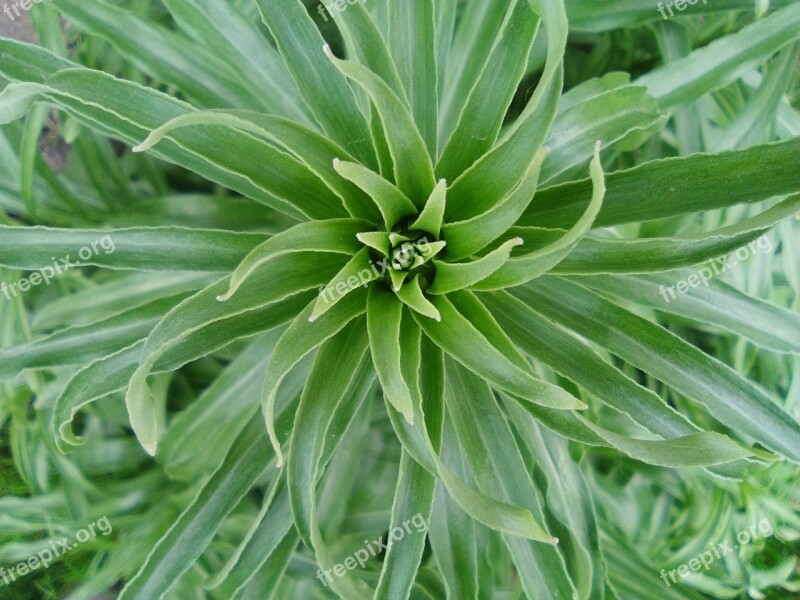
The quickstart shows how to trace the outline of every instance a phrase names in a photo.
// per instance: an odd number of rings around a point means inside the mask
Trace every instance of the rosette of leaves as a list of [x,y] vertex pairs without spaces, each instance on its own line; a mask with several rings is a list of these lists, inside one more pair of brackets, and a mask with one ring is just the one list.
[[[94,131],[132,145],[137,154],[112,175],[165,185],[149,157],[173,163],[246,198],[258,208],[242,219],[225,211],[254,209],[239,198],[214,199],[214,213],[175,227],[175,217],[136,227],[145,214],[110,201],[72,215],[68,206],[84,187],[26,172],[20,192],[24,204],[0,230],[0,263],[29,271],[108,233],[116,250],[87,258],[83,266],[150,272],[182,271],[183,280],[158,279],[152,294],[134,292],[142,280],[111,279],[122,307],[103,305],[107,318],[64,329],[3,352],[0,376],[8,380],[25,368],[64,377],[51,409],[53,434],[62,451],[83,443],[72,427],[79,410],[123,391],[129,421],[143,448],[156,457],[190,439],[192,406],[169,424],[163,375],[231,347],[250,391],[257,372],[263,418],[253,417],[257,398],[241,397],[232,373],[205,398],[223,399],[247,418],[219,435],[230,443],[224,460],[174,525],[162,536],[122,593],[123,599],[163,597],[192,566],[228,515],[273,462],[263,510],[221,573],[207,584],[240,593],[264,564],[276,565],[266,580],[280,579],[300,540],[314,553],[320,579],[343,598],[397,598],[444,589],[453,597],[478,597],[477,579],[463,568],[477,562],[459,515],[453,536],[432,523],[431,544],[443,576],[419,569],[427,536],[413,535],[390,545],[380,566],[328,576],[337,563],[318,517],[318,484],[349,426],[377,384],[402,451],[389,528],[395,529],[417,513],[430,519],[438,482],[446,492],[444,515],[463,510],[510,560],[499,579],[515,574],[527,597],[601,598],[609,592],[587,485],[567,449],[566,440],[660,467],[703,467],[719,477],[741,478],[744,472],[779,458],[800,462],[800,424],[769,395],[742,375],[655,322],[639,304],[721,327],[779,354],[800,354],[799,316],[719,283],[687,288],[686,301],[656,306],[660,287],[674,285],[673,271],[726,256],[795,214],[800,206],[797,138],[754,146],[744,133],[722,145],[735,151],[660,160],[636,149],[665,127],[669,115],[776,53],[764,84],[765,103],[778,110],[773,87],[794,67],[800,8],[793,4],[631,82],[626,74],[604,74],[563,92],[568,22],[563,0],[469,2],[463,10],[449,0],[352,4],[329,13],[337,30],[319,29],[300,0],[254,2],[269,35],[257,28],[248,7],[215,0],[164,0],[177,29],[161,26],[161,13],[74,0],[54,0],[50,9],[62,11],[77,28],[112,43],[137,70],[135,80],[119,78],[33,45],[0,41],[0,73],[9,82],[0,96],[4,122],[10,123],[48,103]],[[758,208],[753,214],[711,230],[690,230],[686,216],[745,204]],[[680,410],[613,363],[612,356],[704,408],[701,416]],[[635,423],[633,435],[596,417],[601,405]],[[29,149],[37,127],[30,117],[19,136]],[[583,15],[588,30],[603,30],[602,18]],[[272,331],[244,349],[236,341]],[[604,175],[600,152],[615,172]]]

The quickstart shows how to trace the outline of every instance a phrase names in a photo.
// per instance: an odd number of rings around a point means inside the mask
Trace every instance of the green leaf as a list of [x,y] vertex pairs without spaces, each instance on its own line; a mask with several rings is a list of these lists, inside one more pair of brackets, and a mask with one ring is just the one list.
[[230,3],[223,0],[166,0],[165,4],[180,28],[195,40],[214,49],[214,53],[247,89],[258,92],[253,94],[254,99],[260,102],[266,112],[281,115],[299,123],[310,124],[296,87],[278,52],[267,40],[255,23],[250,21]]
[[[165,144],[151,153],[189,168],[197,173],[298,219],[340,217],[347,216],[340,200],[302,163],[271,145],[242,132],[216,127],[210,131],[182,130],[172,135],[174,144]],[[190,112],[191,107],[181,101],[131,82],[118,80],[106,74],[81,68],[61,71],[49,77],[47,98],[84,121],[97,131],[133,144],[138,143],[152,130],[178,116]],[[0,52],[10,45],[9,52],[16,56],[33,60],[42,60],[26,48],[0,40]]]
[[265,234],[193,229],[178,227],[141,228],[103,230],[59,229],[44,227],[11,227],[0,224],[0,265],[18,269],[38,270],[44,275],[47,268],[57,276],[69,269],[84,266],[93,266],[115,269],[147,271],[189,271],[224,272],[233,269],[253,247],[264,241]]
[[636,83],[647,87],[663,109],[671,110],[694,101],[706,93],[724,86],[738,77],[743,69],[763,61],[785,45],[800,38],[800,6],[795,3],[749,25],[730,35],[725,36],[693,52],[687,57],[672,62],[648,73],[638,79]]
[[[636,27],[654,21],[663,21],[671,16],[666,2],[660,7],[649,0],[596,0],[588,4],[581,0],[565,0],[571,28],[584,31],[601,32],[624,28]],[[689,3],[683,4],[683,12],[676,12],[673,4],[671,14],[692,16],[730,11],[752,11],[754,4],[752,0],[704,0],[693,5]],[[794,0],[770,0],[770,5],[774,8],[791,5]]]
[[[319,51],[325,42],[300,0],[289,0],[282,5],[281,10],[275,10],[267,0],[256,0],[261,17],[269,30],[303,99],[316,120],[328,136],[369,167],[377,167],[374,150],[369,143],[370,135],[366,119],[357,107],[355,95],[345,79]],[[319,92],[321,87],[327,91],[323,96]]]
[[[785,167],[800,160],[800,138],[714,155],[700,154],[686,157],[655,160],[627,170],[613,172],[606,176],[607,191],[602,208],[593,227],[605,227],[627,223],[652,220],[760,201],[800,191],[800,171]],[[530,205],[516,225],[524,226],[567,228],[572,225],[586,208],[593,186],[590,179],[538,190],[535,202]]]
[[[800,461],[800,424],[763,391],[727,366],[687,343],[665,329],[625,310],[579,286],[553,277],[545,277],[513,290],[513,294],[543,315],[560,323],[591,340],[600,343],[624,360],[659,379],[679,393],[706,406],[717,420],[742,435],[746,435],[794,461]],[[570,299],[569,305],[559,301],[565,293]]]
[[333,162],[333,167],[340,176],[356,185],[370,197],[381,213],[387,230],[391,230],[401,219],[416,214],[417,209],[407,196],[394,185],[376,173],[357,163],[342,161],[337,158]]
[[285,539],[293,540],[296,548],[298,536],[291,534],[292,516],[288,490],[285,484],[285,477],[279,477],[271,487],[260,513],[243,540],[224,567],[211,578],[204,586],[208,590],[215,590],[232,598],[244,587],[282,544]]
[[275,258],[247,280],[236,297],[227,302],[219,302],[215,300],[228,286],[227,278],[201,291],[179,304],[165,316],[148,337],[140,364],[130,382],[126,396],[126,402],[134,431],[146,450],[153,456],[156,452],[158,433],[152,410],[152,395],[146,379],[160,357],[188,335],[201,329],[211,323],[235,316],[249,310],[265,306],[314,287],[327,279],[338,266],[339,261],[312,253],[295,253],[280,256]]
[[[794,215],[800,208],[800,195],[795,195],[756,216],[717,230],[685,237],[632,239],[628,240],[595,238],[584,238],[565,259],[552,269],[556,274],[632,273],[660,272],[682,267],[695,265],[733,252],[743,248],[750,254],[757,240],[778,222]],[[710,277],[722,271],[715,265]],[[738,261],[733,259],[730,265],[735,265]]]
[[381,571],[381,576],[375,593],[376,597],[407,599],[410,595],[425,547],[427,531],[437,480],[404,451],[400,459],[400,468],[392,508],[390,531],[400,528],[408,533],[397,543],[391,537]]
[[447,221],[468,219],[488,210],[504,198],[519,182],[527,171],[531,162],[544,141],[553,119],[561,90],[563,78],[563,60],[568,32],[568,25],[562,0],[529,0],[541,19],[548,38],[547,61],[536,89],[521,114],[494,147],[450,185]]
[[[159,80],[177,87],[194,103],[207,107],[232,107],[263,108],[263,104],[245,86],[241,85],[214,53],[207,48],[138,16],[132,12],[99,0],[90,7],[76,0],[53,0],[53,5],[77,27],[84,31],[101,37],[117,47],[120,52],[146,73]],[[141,41],[149,39],[152,43],[145,44]]]
[[533,16],[529,0],[512,0],[507,10],[504,22],[479,76],[472,86],[455,128],[448,140],[436,166],[437,176],[453,181],[494,145],[513,97],[524,75],[533,41],[539,26],[539,20]]
[[346,151],[325,137],[303,126],[282,118],[243,110],[209,110],[203,111],[191,112],[173,119],[152,131],[144,141],[133,148],[133,152],[141,152],[149,149],[157,144],[170,132],[179,128],[191,126],[212,126],[217,125],[258,135],[281,147],[292,154],[325,183],[327,187],[339,197],[350,214],[371,218],[377,215],[368,198],[354,186],[343,180],[332,166],[332,161],[342,158],[350,158]]
[[202,554],[227,516],[234,510],[244,496],[256,482],[267,466],[272,455],[271,449],[263,429],[261,418],[253,417],[227,454],[224,462],[152,550],[139,570],[120,593],[120,600],[150,600],[162,598]]
[[429,233],[435,237],[439,237],[446,204],[446,181],[443,179],[439,181],[425,204],[424,208],[415,221],[410,225],[410,229],[423,231]]
[[511,362],[467,319],[461,314],[445,296],[436,296],[431,300],[442,316],[442,321],[438,322],[415,316],[418,325],[432,341],[463,365],[498,388],[523,397],[540,405],[565,410],[586,408],[584,404],[560,388],[536,379],[529,370],[524,370]]
[[368,248],[361,248],[341,270],[332,278],[321,292],[309,317],[309,321],[314,322],[323,315],[345,297],[362,287],[366,288],[368,283],[381,277],[371,260]]
[[369,290],[367,304],[367,324],[372,360],[386,398],[411,424],[414,420],[410,392],[401,372],[400,324],[403,311],[403,303],[390,292],[377,285],[372,285]]
[[[599,80],[606,83],[602,92],[592,93],[575,88],[570,93],[578,91],[582,97],[574,105],[566,107],[563,102],[559,104],[559,109],[545,143],[551,152],[542,168],[541,179],[543,183],[550,181],[571,168],[579,165],[592,156],[596,140],[602,140],[601,148],[605,148],[628,137],[633,133],[650,133],[662,128],[666,121],[654,99],[649,96],[645,87],[626,84],[611,87],[612,77]],[[581,85],[587,86],[591,81]]]
[[[796,334],[800,329],[800,316],[783,308],[746,294],[718,279],[701,277],[696,272],[686,269],[661,274],[645,275],[613,275],[580,277],[580,282],[588,287],[610,294],[624,300],[689,319],[693,321],[717,326],[747,338],[759,346],[778,352],[800,354],[800,339]],[[665,292],[678,281],[688,281],[692,276],[697,283],[696,287],[689,284],[687,292],[673,298]]]
[[326,44],[324,50],[331,62],[345,75],[361,86],[373,102],[382,122],[387,141],[394,163],[394,179],[397,186],[417,207],[421,208],[435,186],[433,167],[424,142],[405,103],[391,89],[382,79],[364,67],[352,61],[337,59]]
[[447,255],[450,260],[459,260],[480,251],[503,234],[518,220],[534,197],[537,188],[541,166],[548,153],[547,148],[542,148],[535,156],[518,186],[496,205],[482,214],[467,220],[443,224],[443,236],[447,243]]
[[[447,45],[450,40],[444,40],[438,49],[439,57],[447,57],[447,62],[440,61],[441,75],[443,79],[443,89],[440,95],[439,136],[440,143],[446,141],[454,130],[459,116],[473,86],[487,62],[487,58],[502,24],[508,5],[507,0],[488,0],[484,2],[469,3],[464,7],[463,14],[458,15],[459,21],[451,47]],[[452,13],[451,20],[456,21],[456,7],[448,7]],[[442,3],[437,1],[437,10]]]
[[[362,402],[373,380],[365,355],[367,347],[367,334],[363,319],[359,319],[322,346],[316,358],[296,414],[287,467],[287,479],[292,511],[299,533],[307,545],[314,550],[321,570],[329,570],[335,565],[319,529],[316,502],[316,486],[321,473],[324,445],[329,433],[340,439],[342,431],[336,432],[331,424],[342,407],[348,423],[355,412],[354,408]],[[344,597],[367,600],[372,598],[372,591],[365,583],[346,573],[343,577],[333,576],[329,581],[331,588]]]
[[[494,397],[486,383],[452,361],[446,361],[445,405],[457,431],[461,449],[468,461],[477,485],[483,492],[499,495],[501,499],[529,509],[535,519],[544,522],[544,515],[540,499],[506,422]],[[570,599],[575,597],[574,585],[566,569],[559,546],[548,544],[536,544],[521,538],[505,535],[504,540],[510,552],[523,586],[529,597],[536,597],[537,590],[546,589],[551,598]]]
[[386,43],[377,26],[370,16],[363,3],[357,2],[348,6],[346,11],[334,10],[330,12],[340,31],[350,55],[361,64],[382,79],[398,97],[406,101],[406,95],[396,67]]
[[220,448],[228,448],[258,409],[258,405],[251,400],[260,393],[264,372],[281,332],[274,330],[264,335],[259,336],[240,353],[198,397],[196,401],[176,415],[170,422],[162,440],[159,459],[170,476],[182,480],[191,481],[217,468],[224,457],[220,452]]
[[185,294],[153,301],[141,307],[133,309],[117,316],[88,325],[68,328],[22,346],[13,347],[6,350],[0,350],[0,381],[7,380],[15,377],[24,369],[47,369],[65,365],[84,364],[113,352],[121,346],[124,347],[144,339],[166,313],[184,298]]
[[[142,359],[144,342],[139,342],[92,363],[75,373],[55,402],[52,420],[53,435],[60,450],[66,451],[67,447],[62,441],[74,446],[82,443],[80,438],[76,437],[71,428],[72,422],[81,408],[108,395],[125,389]],[[153,373],[173,371],[191,361],[209,354],[237,339],[257,334],[276,327],[293,318],[310,300],[309,294],[302,294],[258,309],[247,311],[225,320],[213,322],[199,330],[189,334],[169,353],[158,360],[153,368]]]
[[431,157],[437,157],[437,133],[438,103],[437,84],[438,76],[436,55],[437,45],[440,41],[436,38],[436,19],[443,3],[430,0],[419,0],[415,2],[398,2],[388,3],[389,21],[387,40],[395,65],[410,105],[412,114]]
[[421,275],[416,275],[411,281],[402,285],[395,293],[399,299],[411,309],[423,315],[438,321],[441,321],[441,315],[434,305],[425,297],[419,283]]
[[592,197],[586,210],[572,227],[557,240],[529,253],[510,259],[492,275],[474,285],[474,289],[489,290],[514,286],[531,280],[549,271],[567,257],[591,227],[602,207],[606,190],[604,176],[599,156],[600,145],[598,141],[595,145],[594,157],[590,165],[590,169],[593,186]]
[[251,274],[274,258],[285,254],[297,252],[336,253],[348,255],[356,254],[361,247],[355,236],[369,223],[363,221],[347,219],[338,220],[316,221],[298,224],[272,237],[259,245],[248,254],[231,275],[229,291],[218,297],[218,301],[226,301],[232,297]]
[[108,282],[102,282],[98,284],[55,299],[43,306],[33,315],[32,326],[37,331],[51,330],[66,326],[86,325],[96,321],[112,317],[155,300],[203,288],[217,280],[219,276],[212,273],[179,272],[168,271],[164,272],[142,272],[122,273]]
[[479,283],[488,278],[502,267],[509,259],[513,248],[524,244],[520,237],[509,240],[496,249],[475,261],[464,263],[447,263],[440,261],[434,261],[436,268],[436,275],[434,281],[426,291],[430,294],[443,294],[467,288]]
[[440,442],[444,411],[442,400],[444,377],[441,351],[422,337],[420,330],[406,315],[401,326],[402,368],[405,381],[409,383],[414,402],[415,422],[411,424],[400,416],[391,404],[387,403],[387,409],[394,428],[406,452],[432,475],[438,475],[453,500],[471,517],[493,529],[540,542],[553,543],[553,539],[546,532],[527,509],[499,501],[491,494],[478,492],[466,484],[441,461],[437,453]]
[[283,457],[274,427],[274,411],[280,384],[298,362],[304,357],[328,339],[335,335],[351,321],[366,310],[367,291],[357,291],[347,296],[334,308],[312,323],[310,319],[315,303],[309,304],[294,320],[277,344],[267,369],[262,390],[262,408],[268,432],[277,456],[278,466],[282,466]]

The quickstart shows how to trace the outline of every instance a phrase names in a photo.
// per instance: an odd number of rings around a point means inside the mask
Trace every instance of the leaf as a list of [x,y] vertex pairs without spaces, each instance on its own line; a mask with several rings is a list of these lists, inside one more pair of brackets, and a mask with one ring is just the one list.
[[538,85],[522,113],[495,146],[450,185],[447,221],[468,219],[488,210],[500,201],[516,186],[527,171],[531,162],[544,141],[554,116],[563,81],[563,61],[568,31],[568,26],[562,0],[529,0],[541,19],[548,38],[547,60]]
[[[445,399],[448,412],[458,434],[461,449],[467,459],[477,485],[485,493],[490,491],[504,500],[527,508],[539,522],[545,521],[541,502],[507,424],[491,391],[485,382],[451,360],[446,363]],[[574,585],[567,571],[559,545],[536,544],[521,538],[505,535],[504,540],[513,560],[525,591],[531,598],[536,596],[536,589],[547,589],[551,598],[574,599]]]
[[[472,87],[482,71],[503,21],[509,4],[504,0],[486,0],[488,1],[467,4],[459,18],[458,28],[453,25],[456,37],[452,40],[452,46],[447,45],[447,39],[438,48],[439,57],[447,57],[447,62],[439,61],[443,83],[440,99],[439,124],[439,139],[441,143],[449,139]],[[451,20],[456,21],[456,7],[449,7],[452,13]],[[443,3],[437,1],[437,8]]]
[[441,321],[441,315],[434,305],[425,297],[419,283],[421,275],[416,275],[413,279],[400,287],[395,293],[398,298],[406,305],[413,310],[423,315],[438,321]]
[[552,269],[568,256],[594,223],[602,207],[606,190],[604,175],[600,161],[600,144],[598,141],[595,145],[595,154],[590,166],[593,188],[591,200],[586,210],[571,228],[555,241],[531,252],[510,259],[492,275],[473,286],[474,289],[489,290],[514,286],[533,279]]
[[208,590],[216,590],[232,598],[249,582],[256,573],[280,547],[285,539],[294,540],[295,548],[299,540],[297,535],[289,532],[292,528],[292,516],[288,492],[284,477],[280,477],[272,484],[260,513],[243,540],[221,571],[203,585]]
[[443,179],[439,181],[425,204],[424,208],[417,218],[409,227],[412,230],[423,231],[429,233],[436,238],[439,237],[446,205],[446,181]]
[[527,509],[498,501],[493,495],[479,492],[466,484],[441,461],[437,453],[440,442],[444,411],[442,400],[444,377],[441,351],[421,336],[420,329],[406,315],[401,326],[402,372],[412,394],[415,414],[414,425],[403,419],[391,404],[387,402],[387,409],[394,428],[406,452],[429,473],[438,475],[453,500],[471,517],[493,529],[540,542],[553,543],[552,539]]
[[438,261],[434,261],[436,268],[436,275],[432,284],[426,291],[430,294],[443,294],[467,288],[479,283],[489,277],[503,266],[509,259],[513,248],[524,244],[520,237],[509,240],[496,249],[475,261],[464,263],[453,263]]
[[367,325],[372,361],[379,378],[384,393],[387,399],[405,418],[409,423],[413,423],[414,417],[410,392],[403,378],[401,367],[400,324],[403,311],[403,303],[390,292],[374,284],[369,290],[367,304]]
[[[755,216],[735,224],[713,231],[683,237],[634,239],[626,240],[585,237],[565,259],[552,269],[556,274],[633,273],[662,272],[666,270],[695,265],[743,249],[751,253],[756,239],[760,239],[778,222],[794,215],[800,208],[800,195],[795,195]],[[721,272],[719,266],[715,265],[710,277]],[[734,265],[739,261],[733,260],[730,264]],[[729,268],[726,262],[722,268]]]
[[362,2],[356,2],[343,10],[334,10],[330,12],[342,35],[349,55],[384,81],[398,97],[404,100],[407,104],[406,95],[396,67],[386,43],[380,31]]
[[25,345],[13,347],[6,350],[0,350],[0,381],[15,378],[23,369],[50,369],[65,365],[84,364],[113,352],[121,346],[125,347],[145,338],[167,311],[180,302],[186,295],[181,295],[153,301],[141,307],[133,309],[115,317],[87,325],[63,329],[48,336]]
[[405,599],[409,597],[424,551],[436,483],[436,479],[410,457],[407,453],[403,452],[400,461],[400,468],[392,508],[390,531],[394,531],[398,527],[408,533],[396,544],[394,538],[390,539],[381,571],[381,576],[375,593],[377,597]]
[[[420,0],[416,2],[396,2],[388,4],[389,22],[387,41],[395,65],[410,105],[414,119],[431,157],[437,157],[437,134],[438,102],[437,85],[438,75],[436,55],[437,43],[444,43],[436,38],[436,17],[441,9],[440,3],[432,0]],[[440,63],[439,70],[444,67]]]
[[214,53],[248,90],[259,90],[252,96],[262,104],[265,111],[283,116],[299,123],[310,124],[309,118],[303,108],[299,94],[277,50],[272,46],[254,23],[250,21],[231,4],[222,0],[166,0],[165,4],[180,28],[195,40],[214,49]]
[[[352,418],[356,407],[362,402],[373,380],[365,355],[367,347],[367,334],[363,319],[359,319],[323,345],[317,356],[298,408],[289,453],[287,477],[291,506],[297,528],[304,542],[314,550],[322,572],[329,571],[334,563],[319,530],[316,502],[316,485],[321,473],[324,444],[338,411],[345,404],[346,423]],[[343,597],[367,600],[372,598],[372,592],[365,583],[348,574],[332,577],[328,581],[332,589]],[[331,431],[335,439],[340,439],[343,428],[339,431]]]
[[[600,343],[624,360],[659,379],[676,391],[706,406],[717,420],[742,435],[746,435],[770,449],[794,461],[800,461],[800,425],[762,390],[719,361],[709,356],[661,327],[631,313],[579,286],[553,277],[545,277],[514,290],[513,294],[531,306],[536,306],[537,312],[566,326],[589,339]],[[567,305],[558,299],[568,293],[571,302]]]
[[[54,0],[54,5],[77,27],[91,34],[99,36],[117,47],[122,54],[146,73],[181,90],[194,103],[208,107],[230,107],[241,106],[250,108],[263,107],[254,94],[236,80],[222,62],[209,49],[138,16],[132,12],[99,0],[90,7],[75,0]],[[142,44],[144,39],[151,40],[153,44]]]
[[[583,97],[573,105],[566,108],[563,102],[559,104],[559,109],[545,143],[550,153],[541,170],[541,181],[546,184],[569,169],[579,165],[592,156],[596,140],[602,140],[601,148],[606,148],[636,132],[648,134],[662,128],[666,121],[654,99],[648,93],[644,86],[631,85],[626,82],[623,86],[608,87],[599,93],[580,92]],[[610,77],[600,80],[608,84],[614,81]]]
[[[665,19],[660,9],[654,6],[651,0],[597,0],[591,3],[586,3],[581,0],[565,0],[571,28],[583,31],[602,32],[621,28],[636,27],[652,21],[661,21]],[[682,13],[675,13],[673,8],[673,14],[694,15],[710,14],[727,11],[750,11],[753,7],[753,0],[707,0],[693,4],[686,3]],[[770,0],[770,5],[775,8],[790,5],[793,0]],[[664,16],[670,17],[665,3],[662,7]]]
[[[216,128],[212,131],[183,130],[173,135],[176,144],[165,144],[152,151],[153,155],[171,161],[300,220],[346,216],[340,200],[312,173],[296,159],[266,143],[242,132]],[[185,103],[132,82],[118,80],[104,73],[81,68],[61,71],[48,78],[48,99],[90,125],[95,130],[133,145],[142,140],[148,132],[176,117],[189,112],[191,107]],[[12,79],[15,74],[8,70],[5,56],[10,55],[19,60],[45,62],[46,58],[40,56],[43,50],[35,50],[7,40],[0,40],[1,74]],[[298,181],[305,181],[304,185],[298,188]]]
[[211,284],[219,277],[215,273],[166,271],[164,272],[137,272],[120,274],[112,280],[57,298],[38,309],[33,316],[32,326],[36,331],[51,330],[66,326],[84,325],[115,316],[158,299],[197,290]]
[[366,291],[357,291],[348,295],[336,306],[325,314],[316,322],[312,323],[309,318],[314,308],[314,303],[308,305],[294,320],[277,344],[267,369],[262,390],[262,408],[268,432],[277,456],[278,467],[282,467],[283,457],[274,427],[274,409],[280,384],[296,364],[304,357],[328,339],[335,335],[351,321],[366,310]]
[[140,364],[130,382],[126,396],[126,402],[134,431],[146,450],[153,456],[156,451],[158,433],[152,411],[152,397],[147,379],[158,359],[188,335],[201,329],[211,323],[235,316],[248,310],[265,306],[314,287],[328,278],[339,264],[337,260],[314,255],[316,260],[309,261],[310,254],[294,253],[277,257],[248,279],[234,299],[223,303],[215,300],[228,286],[227,278],[199,292],[181,303],[169,312],[153,330],[147,339]]
[[350,260],[328,283],[321,291],[308,320],[314,322],[323,315],[341,300],[361,287],[366,288],[368,283],[380,277],[375,265],[370,259],[369,248],[361,248]]
[[[654,160],[630,169],[611,173],[606,176],[607,191],[602,208],[595,222],[596,228],[681,215],[765,200],[776,196],[787,195],[800,190],[800,172],[784,166],[796,163],[800,157],[800,138],[714,155],[699,154],[687,157]],[[518,222],[517,226],[555,227],[560,228],[569,227],[585,209],[593,186],[589,179],[538,190],[535,202],[531,204]]]
[[121,600],[151,600],[163,598],[182,574],[186,572],[204,551],[225,519],[236,507],[266,468],[272,453],[260,418],[253,417],[227,454],[225,460],[171,527],[150,552],[140,569],[123,589],[119,596]]
[[274,236],[260,244],[247,255],[231,275],[229,291],[218,297],[218,301],[226,301],[231,298],[251,274],[274,258],[288,253],[299,252],[338,253],[348,255],[355,254],[361,247],[355,236],[369,223],[358,220],[343,219],[337,220],[315,221],[296,225]]
[[[56,443],[64,453],[67,449],[67,445],[78,445],[83,442],[72,433],[71,425],[78,411],[85,406],[111,394],[125,389],[143,357],[144,342],[140,342],[97,360],[78,371],[69,381],[55,403],[51,425]],[[276,327],[291,319],[310,299],[308,294],[301,294],[285,301],[248,311],[222,321],[213,322],[199,330],[188,335],[168,354],[159,359],[153,368],[154,373],[173,371],[193,360],[208,355],[236,339],[257,334]]]
[[286,119],[244,110],[208,110],[187,113],[171,120],[152,131],[143,142],[133,148],[133,152],[141,152],[152,148],[173,130],[190,126],[221,126],[258,135],[281,147],[292,154],[325,183],[327,187],[339,197],[350,214],[371,218],[377,215],[369,199],[354,186],[343,180],[333,168],[332,161],[342,158],[350,158],[345,150],[322,135]]
[[391,183],[376,173],[358,164],[334,159],[333,167],[340,176],[356,185],[368,195],[380,211],[387,230],[391,230],[401,219],[416,214],[417,209],[404,193]]
[[264,241],[265,234],[193,229],[179,227],[137,228],[106,230],[58,229],[46,227],[11,227],[0,224],[0,264],[12,268],[30,270],[40,270],[42,274],[48,269],[58,275],[68,269],[83,266],[95,266],[113,269],[148,271],[171,271],[226,272],[235,267],[253,247]]
[[691,103],[706,93],[724,86],[736,78],[743,69],[763,61],[785,45],[800,38],[800,5],[792,4],[731,34],[714,41],[703,47],[694,51],[688,56],[651,71],[638,79],[637,84],[647,86],[650,92],[658,101],[662,109],[673,110],[679,106]]
[[448,242],[447,255],[450,260],[459,260],[480,251],[507,231],[519,218],[532,200],[536,191],[541,166],[549,151],[542,147],[532,160],[519,185],[494,207],[479,215],[467,220],[443,224],[443,238]]
[[[538,380],[531,374],[529,369],[524,370],[511,362],[459,312],[445,296],[433,297],[432,302],[442,315],[441,323],[424,318],[414,317],[420,328],[435,343],[464,366],[498,388],[526,398],[538,404],[564,410],[586,408],[584,404],[562,389]],[[469,344],[465,344],[463,340],[469,340]]]
[[394,179],[397,186],[417,207],[421,208],[435,186],[432,164],[423,140],[406,105],[381,78],[356,62],[336,58],[326,44],[323,51],[339,71],[358,84],[370,97],[380,117],[394,164]]
[[[661,274],[645,275],[613,275],[581,277],[580,281],[587,286],[637,304],[680,316],[696,322],[710,324],[745,337],[761,347],[783,353],[800,353],[800,340],[796,334],[800,331],[800,316],[781,307],[748,295],[720,280],[712,278],[707,280],[691,270],[680,270]],[[674,286],[677,281],[688,281],[692,276],[698,281],[697,286],[688,286],[688,292],[673,299],[666,293],[669,286]]]
[[[327,136],[337,143],[367,166],[373,168],[377,166],[374,150],[369,144],[370,136],[367,122],[363,114],[358,110],[354,95],[346,80],[325,58],[319,51],[325,42],[302,4],[299,0],[290,0],[282,5],[281,10],[274,10],[267,0],[256,0],[261,17],[268,28],[305,103]],[[320,86],[327,91],[324,96],[319,93]]]
[[479,75],[473,83],[455,128],[445,145],[435,169],[437,176],[453,182],[468,168],[494,145],[511,102],[524,75],[533,41],[539,27],[539,19],[535,18],[528,0],[512,0],[509,4],[501,29]]
[[243,351],[205,388],[196,401],[180,412],[172,419],[161,441],[160,460],[171,477],[191,481],[218,467],[224,457],[220,455],[219,450],[230,446],[249,420],[258,411],[258,406],[252,400],[260,391],[266,366],[281,332],[273,330],[244,347]]

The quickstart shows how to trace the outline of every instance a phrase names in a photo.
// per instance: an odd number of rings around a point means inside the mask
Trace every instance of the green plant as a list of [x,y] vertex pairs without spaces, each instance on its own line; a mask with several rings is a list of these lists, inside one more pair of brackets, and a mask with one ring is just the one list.
[[[740,504],[756,517],[797,524],[796,463],[800,462],[798,280],[793,269],[800,202],[800,115],[787,100],[797,70],[800,5],[777,2],[762,18],[696,5],[704,19],[636,28],[661,14],[550,0],[356,2],[323,14],[296,1],[169,0],[111,3],[53,0],[33,13],[42,46],[0,39],[4,170],[9,182],[0,189],[0,262],[3,272],[2,415],[9,415],[17,469],[32,492],[32,514],[9,533],[9,543],[36,531],[74,531],[102,511],[121,533],[95,550],[108,560],[75,560],[82,577],[69,598],[87,598],[125,582],[120,598],[200,597],[487,598],[614,598],[645,594],[751,593],[798,589],[788,525],[770,548],[782,568],[771,574],[756,563],[740,570],[762,578],[738,588],[736,572],[665,589],[657,572],[670,558],[692,554],[648,539],[636,541],[647,555],[636,556],[622,496],[644,511],[649,490],[688,521],[712,514],[721,527],[697,537],[741,526]],[[767,238],[789,267],[770,270],[765,293],[737,290],[734,269],[689,269],[745,249],[753,261]],[[73,149],[68,169],[59,175],[36,157],[36,143],[47,120],[60,123]],[[336,565],[399,528],[403,536],[350,569]],[[83,33],[72,61],[61,33],[61,13]],[[629,557],[645,574],[638,590],[609,555]],[[82,262],[40,286],[51,264]],[[28,557],[42,540],[34,538],[8,556]],[[682,502],[680,486],[714,502]],[[87,478],[100,472],[110,491],[99,490]],[[742,480],[757,490],[732,500]],[[115,152],[107,137],[132,147],[133,152]],[[418,515],[429,529],[409,527]]]

